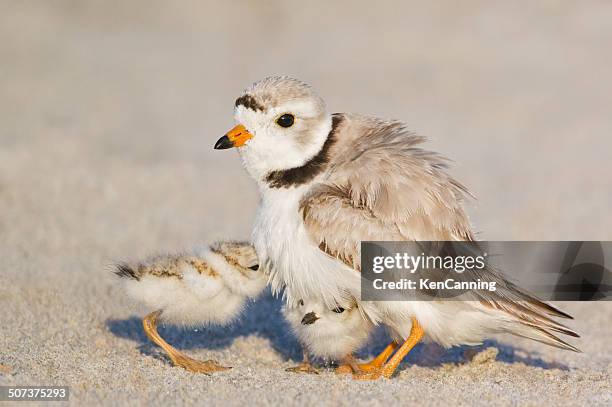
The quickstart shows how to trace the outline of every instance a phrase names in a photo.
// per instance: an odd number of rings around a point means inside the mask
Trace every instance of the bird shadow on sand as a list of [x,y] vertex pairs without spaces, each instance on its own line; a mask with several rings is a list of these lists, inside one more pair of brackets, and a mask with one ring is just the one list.
[[[420,343],[414,347],[401,364],[400,370],[411,365],[430,368],[435,368],[450,364],[459,366],[471,364],[476,355],[490,348],[494,348],[498,351],[491,356],[486,356],[487,361],[495,361],[510,364],[519,364],[546,369],[570,370],[568,366],[555,362],[546,361],[536,355],[515,347],[493,340],[486,340],[479,346],[456,346],[449,349],[445,349],[435,343]],[[369,360],[383,350],[385,346],[390,340],[384,329],[378,329],[373,335],[369,345],[357,353],[358,358]]]
[[[181,350],[198,349],[221,349],[229,347],[238,337],[256,336],[266,339],[274,350],[285,359],[296,362],[301,361],[302,353],[301,346],[292,333],[281,312],[282,300],[275,297],[267,290],[261,297],[250,303],[238,319],[228,326],[208,326],[196,329],[160,324],[159,333],[169,343]],[[510,364],[519,363],[539,368],[569,370],[567,366],[554,362],[549,362],[513,346],[490,340],[478,346],[465,346],[455,347],[446,350],[435,344],[421,343],[412,350],[402,364],[402,368],[412,365],[434,368],[447,364],[463,365],[471,363],[473,356],[490,347],[498,349],[495,361]],[[159,348],[150,342],[143,330],[141,318],[133,316],[126,319],[109,319],[106,323],[107,329],[116,336],[137,342],[141,353],[162,359]],[[364,360],[369,360],[381,351],[390,340],[384,329],[379,328],[374,333],[368,345],[358,352],[357,356]]]
[[[301,361],[302,355],[301,346],[291,333],[290,328],[281,312],[282,300],[273,296],[267,289],[264,294],[254,301],[250,302],[242,314],[238,317],[236,321],[226,326],[218,326],[214,325],[197,328],[186,328],[160,323],[158,329],[161,336],[174,347],[181,350],[198,349],[221,349],[229,347],[238,337],[257,336],[268,340],[273,349],[285,359],[296,361]],[[139,349],[142,353],[153,356],[158,355],[158,347],[150,342],[143,330],[141,318],[134,316],[125,319],[110,319],[106,321],[106,325],[110,332],[119,337],[129,339],[139,343]]]

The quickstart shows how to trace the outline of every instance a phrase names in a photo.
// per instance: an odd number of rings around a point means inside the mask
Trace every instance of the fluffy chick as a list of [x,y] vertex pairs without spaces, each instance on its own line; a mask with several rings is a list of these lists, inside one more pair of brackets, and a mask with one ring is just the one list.
[[267,276],[259,270],[257,256],[251,244],[244,242],[224,241],[216,243],[188,254],[157,256],[138,263],[123,263],[116,266],[115,274],[119,276],[128,297],[143,304],[153,311],[143,319],[143,327],[148,337],[155,343],[164,349],[174,364],[195,372],[207,373],[229,369],[211,361],[202,362],[190,358],[164,341],[157,332],[157,323],[159,319],[169,323],[186,326],[199,326],[207,324],[226,325],[236,318],[242,310],[247,300],[258,296],[267,284]]
[[306,373],[317,373],[316,369],[311,365],[309,355],[342,362],[337,372],[342,373],[362,370],[353,357],[353,353],[366,343],[373,329],[373,323],[361,313],[356,303],[350,308],[337,307],[330,310],[322,301],[306,300],[300,300],[293,306],[286,305],[283,309],[283,313],[304,349],[304,360],[300,365],[287,369],[288,371]]

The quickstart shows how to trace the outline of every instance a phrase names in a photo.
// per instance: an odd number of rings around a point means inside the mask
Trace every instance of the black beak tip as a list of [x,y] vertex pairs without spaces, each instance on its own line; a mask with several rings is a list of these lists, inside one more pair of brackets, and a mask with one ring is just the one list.
[[304,325],[308,325],[312,324],[317,320],[320,318],[313,312],[308,312],[310,313],[305,314],[301,321],[301,324]]
[[222,136],[219,140],[218,139],[213,148],[217,150],[222,149],[228,149],[233,147],[233,144],[227,135]]

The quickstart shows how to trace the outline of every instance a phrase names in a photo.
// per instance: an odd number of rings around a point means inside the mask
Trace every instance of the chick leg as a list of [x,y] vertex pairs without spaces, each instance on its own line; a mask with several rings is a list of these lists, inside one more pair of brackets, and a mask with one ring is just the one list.
[[304,348],[303,353],[303,362],[297,366],[285,369],[285,371],[290,372],[296,373],[319,374],[319,372],[311,363],[309,354]]
[[143,320],[143,327],[146,334],[150,340],[159,346],[164,350],[175,366],[180,366],[192,372],[203,373],[208,374],[213,372],[231,369],[231,367],[222,366],[213,360],[203,361],[199,361],[191,358],[170,345],[160,336],[157,330],[157,321],[162,312],[160,309],[147,315]]
[[424,330],[417,320],[413,316],[411,331],[409,336],[403,344],[399,348],[395,354],[382,366],[371,371],[362,373],[355,374],[354,378],[362,380],[375,380],[381,377],[389,378],[392,376],[399,364],[409,352],[422,338],[424,334]]

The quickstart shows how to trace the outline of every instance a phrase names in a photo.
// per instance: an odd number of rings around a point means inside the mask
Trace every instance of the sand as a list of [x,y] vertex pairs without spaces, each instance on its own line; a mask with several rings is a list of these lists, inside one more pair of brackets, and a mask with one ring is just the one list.
[[[610,172],[612,87],[610,46],[612,5],[601,2],[513,4],[484,2],[384,5],[322,2],[305,8],[303,2],[155,2],[0,2],[0,385],[70,385],[72,405],[204,404],[209,405],[358,405],[611,405],[612,302],[559,304],[576,318],[571,324],[583,337],[573,342],[585,352],[579,355],[503,335],[479,347],[441,350],[431,344],[418,346],[391,381],[357,382],[324,369],[320,375],[294,375],[283,370],[299,361],[301,350],[279,314],[280,301],[264,294],[232,327],[186,330],[166,326],[161,332],[170,342],[197,358],[216,359],[235,368],[213,376],[192,374],[174,366],[146,340],[138,320],[145,312],[124,299],[109,270],[115,261],[191,247],[216,238],[247,238],[258,200],[256,188],[241,167],[235,152],[212,151],[215,140],[232,126],[232,102],[241,89],[267,74],[289,73],[316,85],[333,111],[364,112],[406,120],[414,130],[431,138],[429,146],[455,159],[454,172],[478,197],[467,206],[482,239],[517,240],[612,239]],[[366,358],[385,344],[383,333],[359,355]]]

